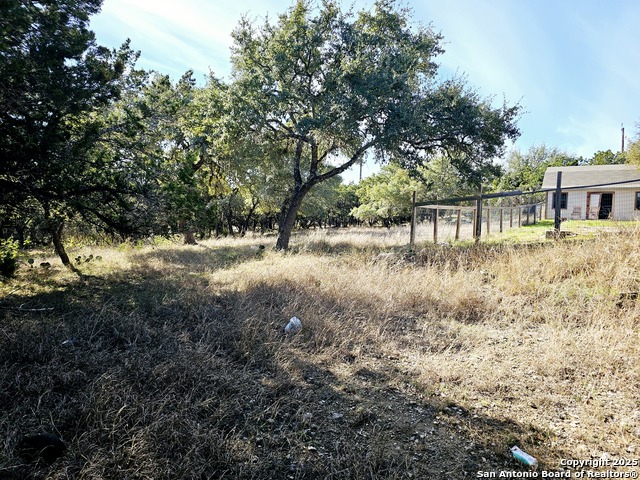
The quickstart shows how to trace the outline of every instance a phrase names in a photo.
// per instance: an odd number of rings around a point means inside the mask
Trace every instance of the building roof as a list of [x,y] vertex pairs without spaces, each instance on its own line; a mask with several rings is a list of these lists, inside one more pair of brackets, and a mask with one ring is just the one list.
[[546,171],[543,181],[542,188],[547,189],[556,188],[557,178],[557,172],[562,171],[561,185],[563,189],[568,188],[576,188],[581,187],[600,190],[604,189],[621,188],[640,188],[640,166],[625,164],[617,165],[600,165],[549,167]]

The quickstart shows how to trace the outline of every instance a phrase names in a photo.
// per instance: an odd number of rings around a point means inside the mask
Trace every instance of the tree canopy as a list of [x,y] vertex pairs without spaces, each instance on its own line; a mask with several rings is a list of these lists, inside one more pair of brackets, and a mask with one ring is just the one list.
[[581,157],[573,156],[556,148],[541,145],[537,146],[533,146],[523,153],[518,150],[511,151],[507,157],[506,170],[494,183],[495,190],[513,190],[534,191],[541,187],[546,169],[555,166],[577,166],[585,161]]
[[599,165],[622,164],[627,163],[626,153],[622,152],[613,153],[610,149],[605,151],[599,151],[595,153],[593,157],[586,162],[587,164],[594,165]]
[[38,208],[44,216],[58,252],[65,263],[69,263],[59,238],[64,219],[73,212],[93,212],[106,220],[106,206],[123,200],[119,193],[131,190],[133,177],[118,175],[114,164],[118,158],[95,154],[95,147],[109,133],[100,110],[119,97],[132,73],[136,55],[126,43],[116,52],[97,45],[93,34],[88,28],[89,17],[100,9],[101,0],[18,1],[10,0],[3,3],[2,33],[0,56],[0,203],[10,213],[25,208]]
[[380,221],[384,226],[389,227],[394,223],[407,219],[411,216],[412,195],[414,191],[423,199],[426,191],[425,185],[409,176],[408,171],[396,164],[391,163],[382,167],[380,172],[361,181],[357,187],[356,192],[360,202],[359,206],[353,208],[352,213],[356,218],[371,224]]

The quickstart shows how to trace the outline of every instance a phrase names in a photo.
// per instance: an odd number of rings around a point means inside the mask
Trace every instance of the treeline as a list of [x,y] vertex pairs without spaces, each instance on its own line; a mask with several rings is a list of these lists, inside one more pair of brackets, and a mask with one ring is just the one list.
[[[88,25],[91,16],[99,11],[102,0],[61,0],[54,2],[10,0],[3,3],[0,45],[0,224],[2,237],[21,244],[52,242],[63,263],[74,270],[64,247],[64,234],[71,229],[82,235],[102,234],[115,240],[157,235],[183,234],[186,243],[214,235],[241,235],[249,231],[277,231],[276,248],[287,249],[294,227],[347,226],[362,222],[389,226],[407,219],[406,204],[412,190],[441,195],[477,189],[481,183],[499,179],[504,170],[495,160],[504,153],[506,142],[520,135],[516,125],[521,109],[519,105],[493,105],[492,98],[483,98],[461,78],[441,79],[435,57],[442,53],[442,37],[427,26],[413,24],[410,13],[391,0],[378,0],[370,11],[343,12],[336,1],[296,2],[288,11],[260,25],[243,18],[233,32],[232,75],[227,83],[211,74],[204,85],[198,85],[191,71],[175,82],[162,73],[142,71],[135,66],[138,55],[127,41],[115,51],[98,45]],[[357,186],[341,184],[341,174],[368,158],[387,166]]]
[[[243,236],[248,232],[256,234],[275,234],[280,216],[276,205],[249,195],[245,197],[245,192],[239,190],[205,195],[195,198],[198,204],[191,203],[187,222],[179,217],[172,218],[161,199],[156,199],[157,203],[147,208],[143,216],[125,217],[125,211],[120,219],[123,223],[118,225],[95,222],[86,215],[69,215],[63,223],[65,236],[81,240],[106,244],[115,244],[125,241],[134,241],[156,235],[169,237],[179,234],[183,236],[186,243],[194,243],[198,240],[224,236]],[[301,229],[320,228],[336,228],[363,225],[373,225],[377,223],[368,218],[359,218],[354,211],[360,204],[357,194],[357,185],[343,185],[338,178],[316,190],[305,199],[297,216],[296,226]],[[43,211],[36,207],[28,212],[23,204],[19,212],[13,211],[8,215],[5,207],[0,223],[0,239],[14,239],[20,247],[51,245],[52,239],[49,223]]]
[[[406,223],[411,216],[411,198],[414,190],[420,199],[450,197],[476,194],[476,185],[465,184],[444,156],[431,161],[429,169],[421,168],[417,177],[394,163],[383,167],[380,172],[364,179],[358,184],[343,184],[339,176],[321,185],[305,198],[297,217],[297,226],[302,229],[317,228],[334,228],[365,225],[389,227]],[[249,232],[264,234],[276,232],[279,216],[277,195],[270,199],[263,193],[260,197],[249,189],[239,188],[234,191],[228,185],[215,195],[212,191],[206,196],[193,196],[187,210],[191,215],[189,229],[195,237],[202,239],[230,235],[242,236]],[[599,152],[589,159],[573,156],[543,145],[522,152],[515,150],[508,153],[506,164],[494,172],[493,178],[486,179],[491,187],[487,191],[500,191],[515,190],[532,191],[540,188],[546,169],[551,166],[626,163],[630,154]],[[81,217],[73,216],[66,223],[67,232],[77,237],[89,239],[100,239],[114,243],[143,237],[154,234],[167,235],[184,232],[185,225],[176,218],[172,222],[156,218],[157,225],[139,231],[111,228],[84,222]],[[45,219],[35,207],[29,214],[1,218],[2,239],[14,238],[20,246],[49,244],[51,240]],[[207,188],[197,189],[193,192],[206,192]]]

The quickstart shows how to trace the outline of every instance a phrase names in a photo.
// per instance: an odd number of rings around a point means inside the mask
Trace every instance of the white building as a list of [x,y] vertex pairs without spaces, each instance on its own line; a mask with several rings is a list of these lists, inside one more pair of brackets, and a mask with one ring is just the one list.
[[[562,171],[561,182],[562,189],[561,208],[561,218],[572,219],[608,219],[625,220],[640,219],[640,166],[623,164],[615,165],[582,166],[562,167],[550,167],[545,171],[542,189],[555,189],[557,182],[557,172]],[[555,191],[548,191],[546,202],[546,217],[553,220],[555,213]]]

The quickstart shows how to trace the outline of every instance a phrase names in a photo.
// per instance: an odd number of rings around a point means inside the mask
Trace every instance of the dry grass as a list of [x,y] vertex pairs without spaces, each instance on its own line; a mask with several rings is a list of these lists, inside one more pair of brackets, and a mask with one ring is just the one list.
[[[89,276],[82,281],[60,269],[22,269],[18,278],[1,285],[0,312],[0,477],[17,478],[355,478],[476,478],[476,471],[522,470],[507,454],[514,443],[538,458],[547,470],[559,469],[562,458],[637,458],[640,453],[638,308],[633,293],[640,291],[640,237],[636,231],[603,234],[592,240],[528,246],[427,247],[416,254],[405,249],[406,233],[401,231],[321,231],[297,237],[289,255],[257,248],[271,239],[214,240],[195,247],[168,245],[113,249],[85,249],[75,253],[101,255],[103,260],[84,265]],[[21,435],[40,431],[57,432],[69,445],[68,453],[51,467],[21,464],[13,449]],[[281,329],[294,314],[303,321],[302,333],[285,337]]]

